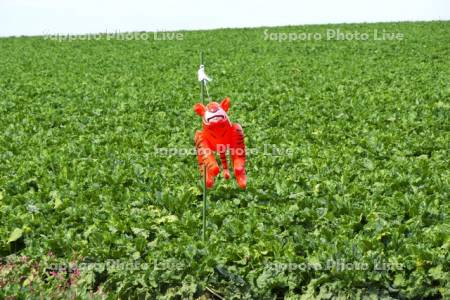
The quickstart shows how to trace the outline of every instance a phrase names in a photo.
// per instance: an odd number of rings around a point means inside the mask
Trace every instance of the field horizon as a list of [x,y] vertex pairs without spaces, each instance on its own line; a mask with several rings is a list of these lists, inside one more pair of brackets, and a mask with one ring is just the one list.
[[265,25],[248,27],[221,27],[205,29],[181,29],[167,30],[163,29],[157,30],[134,30],[130,31],[124,30],[114,30],[108,31],[108,30],[77,33],[54,32],[46,31],[41,34],[31,35],[18,35],[0,36],[0,39],[19,38],[45,38],[46,36],[57,35],[87,36],[92,35],[105,35],[109,33],[121,32],[122,33],[146,33],[169,32],[205,32],[229,30],[243,30],[278,29],[311,27],[318,27],[329,26],[333,27],[355,25],[373,25],[406,24],[413,23],[417,24],[424,23],[437,23],[441,22],[446,23],[450,22],[450,20],[444,19],[437,19],[433,20],[416,20],[388,21],[358,22],[321,23],[314,23],[278,25],[276,26]]

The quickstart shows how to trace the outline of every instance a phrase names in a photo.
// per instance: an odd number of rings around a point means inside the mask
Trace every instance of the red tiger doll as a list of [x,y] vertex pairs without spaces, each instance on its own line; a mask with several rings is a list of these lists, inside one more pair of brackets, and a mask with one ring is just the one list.
[[233,167],[236,180],[238,184],[242,189],[246,188],[247,178],[246,180],[245,165],[246,156],[245,151],[244,136],[242,128],[238,123],[232,124],[227,115],[227,111],[229,110],[230,102],[229,98],[225,98],[219,105],[217,102],[209,102],[206,106],[200,103],[195,104],[194,111],[203,119],[203,131],[196,131],[194,139],[198,157],[199,165],[203,176],[204,169],[203,166],[206,165],[206,185],[209,189],[213,186],[215,177],[219,174],[219,167],[214,153],[218,152],[221,159],[225,179],[230,179],[230,173],[228,169],[226,153],[230,152]]

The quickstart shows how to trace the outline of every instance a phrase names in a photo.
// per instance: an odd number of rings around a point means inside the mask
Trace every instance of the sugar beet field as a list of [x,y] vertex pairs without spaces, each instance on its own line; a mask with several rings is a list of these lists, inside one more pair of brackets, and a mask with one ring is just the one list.
[[[145,39],[123,39],[119,38],[73,39],[38,37],[0,38],[0,298],[13,299],[321,299],[449,299],[450,223],[450,22],[409,22],[352,25],[324,25],[180,32],[176,40],[167,33]],[[197,74],[200,50],[204,51],[206,70],[213,80],[207,87],[214,101],[230,97],[229,118],[242,125],[247,149],[247,189],[240,189],[233,178],[227,181],[220,174],[207,195],[206,240],[202,239],[202,180],[194,148],[194,133],[201,128],[201,121],[192,108],[201,99]],[[325,38],[329,29],[370,34],[367,40],[341,40]],[[380,33],[402,33],[403,39],[373,39],[374,29]],[[284,39],[292,33],[310,33],[310,40]]]

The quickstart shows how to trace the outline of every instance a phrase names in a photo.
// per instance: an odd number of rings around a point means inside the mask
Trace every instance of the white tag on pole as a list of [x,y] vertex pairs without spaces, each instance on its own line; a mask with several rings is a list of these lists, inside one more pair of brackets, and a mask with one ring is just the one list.
[[204,79],[206,84],[208,81],[212,81],[213,80],[206,75],[204,65],[200,65],[200,67],[198,71],[198,81],[204,81]]

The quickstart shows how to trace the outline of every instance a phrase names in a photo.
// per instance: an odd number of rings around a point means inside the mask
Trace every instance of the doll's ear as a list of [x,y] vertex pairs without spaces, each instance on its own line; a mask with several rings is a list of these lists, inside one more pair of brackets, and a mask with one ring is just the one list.
[[230,105],[230,99],[227,97],[221,101],[220,105],[226,113],[227,112],[228,112]]
[[198,103],[194,105],[194,110],[199,116],[203,117],[204,114],[206,109],[204,105],[200,103]]

